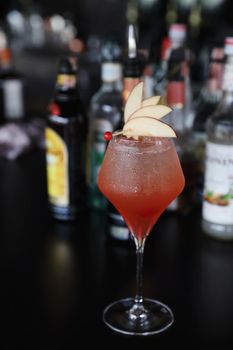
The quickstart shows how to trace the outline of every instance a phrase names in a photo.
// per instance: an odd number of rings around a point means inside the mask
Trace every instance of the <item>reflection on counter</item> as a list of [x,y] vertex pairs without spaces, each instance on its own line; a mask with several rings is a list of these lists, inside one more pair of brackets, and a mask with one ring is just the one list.
[[233,279],[232,268],[233,264],[232,245],[215,241],[210,239],[205,239],[202,243],[199,260],[197,264],[195,296],[192,301],[195,309],[196,323],[199,328],[205,333],[207,337],[211,334],[216,331],[223,340],[230,335],[226,333],[230,331],[222,325],[233,324],[232,301],[233,290],[232,283]]
[[64,323],[66,319],[70,318],[74,310],[77,297],[79,293],[80,283],[80,277],[78,263],[78,258],[75,250],[71,242],[71,235],[76,232],[76,227],[70,224],[53,222],[51,229],[51,235],[48,236],[45,242],[44,251],[41,264],[41,290],[43,301],[43,306],[47,315],[47,318],[49,322],[57,324],[61,321]]

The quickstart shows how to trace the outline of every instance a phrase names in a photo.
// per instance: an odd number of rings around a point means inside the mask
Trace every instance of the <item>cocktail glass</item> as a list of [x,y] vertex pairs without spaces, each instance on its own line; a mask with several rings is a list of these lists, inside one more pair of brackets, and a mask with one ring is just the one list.
[[104,322],[112,329],[118,332],[130,335],[149,335],[159,333],[167,329],[174,322],[173,314],[169,307],[162,303],[152,299],[144,298],[142,294],[142,277],[143,255],[146,238],[161,214],[172,201],[179,195],[183,188],[185,183],[183,174],[173,141],[169,138],[145,137],[141,137],[137,140],[127,138],[123,136],[114,136],[109,143],[99,175],[98,180],[98,186],[100,190],[121,214],[129,228],[134,240],[136,248],[137,263],[136,274],[136,294],[134,298],[128,298],[117,301],[106,307],[103,316]]

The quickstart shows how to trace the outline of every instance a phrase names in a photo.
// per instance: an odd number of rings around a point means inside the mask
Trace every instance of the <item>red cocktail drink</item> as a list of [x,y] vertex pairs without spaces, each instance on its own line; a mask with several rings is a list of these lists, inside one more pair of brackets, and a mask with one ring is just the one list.
[[184,177],[176,151],[173,144],[172,140],[165,138],[156,138],[142,137],[138,140],[128,139],[123,136],[118,136],[113,138],[108,147],[98,180],[98,185],[101,191],[118,210],[125,220],[133,235],[140,239],[148,235],[161,214],[166,208],[177,196],[182,190],[184,186]]
[[156,300],[143,297],[142,288],[142,277],[143,255],[146,238],[161,214],[172,201],[180,194],[184,186],[184,177],[172,138],[176,137],[174,130],[168,125],[159,120],[171,111],[169,107],[158,104],[159,98],[155,96],[143,101],[143,86],[141,82],[133,90],[127,102],[124,113],[125,124],[122,131],[115,132],[108,146],[98,179],[99,189],[118,210],[123,217],[131,232],[135,242],[137,259],[136,280],[136,292],[135,297],[118,300],[105,308],[103,316],[105,324],[117,332],[130,335],[149,335],[161,332],[170,327],[174,319],[172,311],[164,304]]

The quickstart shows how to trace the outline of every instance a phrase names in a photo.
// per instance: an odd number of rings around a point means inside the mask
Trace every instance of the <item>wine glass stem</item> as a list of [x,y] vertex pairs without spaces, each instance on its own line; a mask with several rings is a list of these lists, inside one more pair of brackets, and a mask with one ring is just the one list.
[[146,319],[147,315],[146,311],[143,304],[142,286],[143,284],[143,255],[145,242],[146,238],[139,239],[135,237],[134,238],[134,239],[136,247],[136,256],[137,260],[136,273],[136,292],[133,305],[130,309],[128,314],[131,320],[138,322],[136,321],[142,322]]
[[141,305],[142,307],[143,303],[142,287],[143,283],[143,258],[145,242],[146,238],[142,238],[142,239],[135,238],[136,252],[137,263],[136,270],[136,293],[134,301],[138,306]]

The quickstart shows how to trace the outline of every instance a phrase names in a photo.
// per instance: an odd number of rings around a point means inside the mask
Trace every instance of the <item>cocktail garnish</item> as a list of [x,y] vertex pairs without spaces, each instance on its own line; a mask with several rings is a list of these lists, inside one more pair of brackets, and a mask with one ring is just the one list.
[[158,137],[176,137],[176,134],[171,126],[159,120],[168,114],[173,110],[170,107],[163,105],[158,104],[161,96],[153,96],[144,100],[143,99],[143,82],[141,82],[136,85],[129,96],[125,106],[124,115],[124,121],[125,123],[123,129],[115,132],[111,135],[116,136],[121,134],[129,138],[138,139],[139,136]]
[[112,138],[112,133],[108,131],[104,133],[104,138],[106,141],[110,141]]

